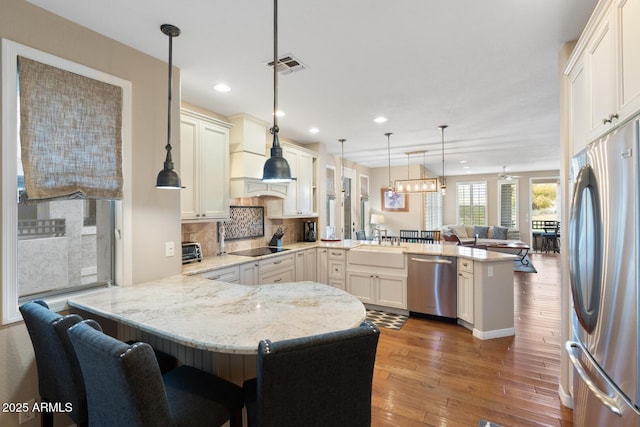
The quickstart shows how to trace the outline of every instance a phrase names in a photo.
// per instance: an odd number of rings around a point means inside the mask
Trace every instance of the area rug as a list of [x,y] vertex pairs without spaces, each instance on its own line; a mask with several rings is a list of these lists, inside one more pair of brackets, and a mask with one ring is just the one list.
[[481,419],[478,425],[478,427],[502,427],[498,424],[494,423]]
[[407,316],[402,315],[398,314],[385,312],[381,311],[371,310],[367,309],[367,320],[369,320],[376,324],[379,327],[383,327],[389,329],[396,330],[400,330],[407,320]]
[[521,262],[519,258],[513,261],[514,269],[514,271],[522,272],[527,273],[537,273],[536,269],[533,265],[528,255],[524,257],[524,262]]

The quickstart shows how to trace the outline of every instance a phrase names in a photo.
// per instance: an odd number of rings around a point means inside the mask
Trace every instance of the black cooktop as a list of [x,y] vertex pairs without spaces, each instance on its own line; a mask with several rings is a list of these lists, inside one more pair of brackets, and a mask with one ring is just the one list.
[[232,255],[255,257],[281,252],[287,251],[289,249],[278,247],[260,247],[244,250],[232,252],[228,254]]

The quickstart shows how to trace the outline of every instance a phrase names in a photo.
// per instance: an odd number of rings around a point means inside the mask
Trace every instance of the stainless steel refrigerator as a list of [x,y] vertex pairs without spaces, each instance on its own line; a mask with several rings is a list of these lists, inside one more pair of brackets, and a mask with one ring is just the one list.
[[638,380],[638,331],[638,253],[639,179],[638,122],[636,118],[587,147],[572,159],[570,176],[573,191],[568,232],[570,276],[573,305],[572,315],[573,339],[565,344],[573,369],[574,426],[640,426],[640,402]]

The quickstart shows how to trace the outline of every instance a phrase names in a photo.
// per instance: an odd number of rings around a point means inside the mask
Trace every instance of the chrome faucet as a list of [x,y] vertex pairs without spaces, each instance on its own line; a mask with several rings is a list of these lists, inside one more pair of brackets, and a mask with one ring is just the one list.
[[400,246],[400,238],[398,236],[394,236],[392,239],[391,245],[393,246],[394,242],[398,245],[396,246]]

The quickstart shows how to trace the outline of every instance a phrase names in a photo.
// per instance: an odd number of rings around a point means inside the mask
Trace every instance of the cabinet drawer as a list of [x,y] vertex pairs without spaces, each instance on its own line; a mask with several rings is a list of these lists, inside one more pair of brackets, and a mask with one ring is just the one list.
[[346,260],[346,250],[328,249],[329,255],[328,254],[329,259],[338,260]]
[[259,262],[260,266],[260,275],[267,275],[273,272],[285,270],[294,270],[294,259],[293,255],[285,255],[262,260]]
[[465,271],[463,272],[473,273],[473,261],[468,259],[460,258],[458,261],[458,265],[459,271]]
[[345,262],[341,261],[337,261],[329,260],[329,278],[334,279],[344,280],[345,274],[346,266]]
[[270,284],[287,283],[294,282],[293,272],[291,269],[286,271],[278,271],[268,274],[264,274],[264,276],[261,272],[261,277],[260,284]]
[[227,282],[232,283],[239,283],[239,266],[233,266],[214,270],[199,274],[198,276],[211,280],[215,280]]

